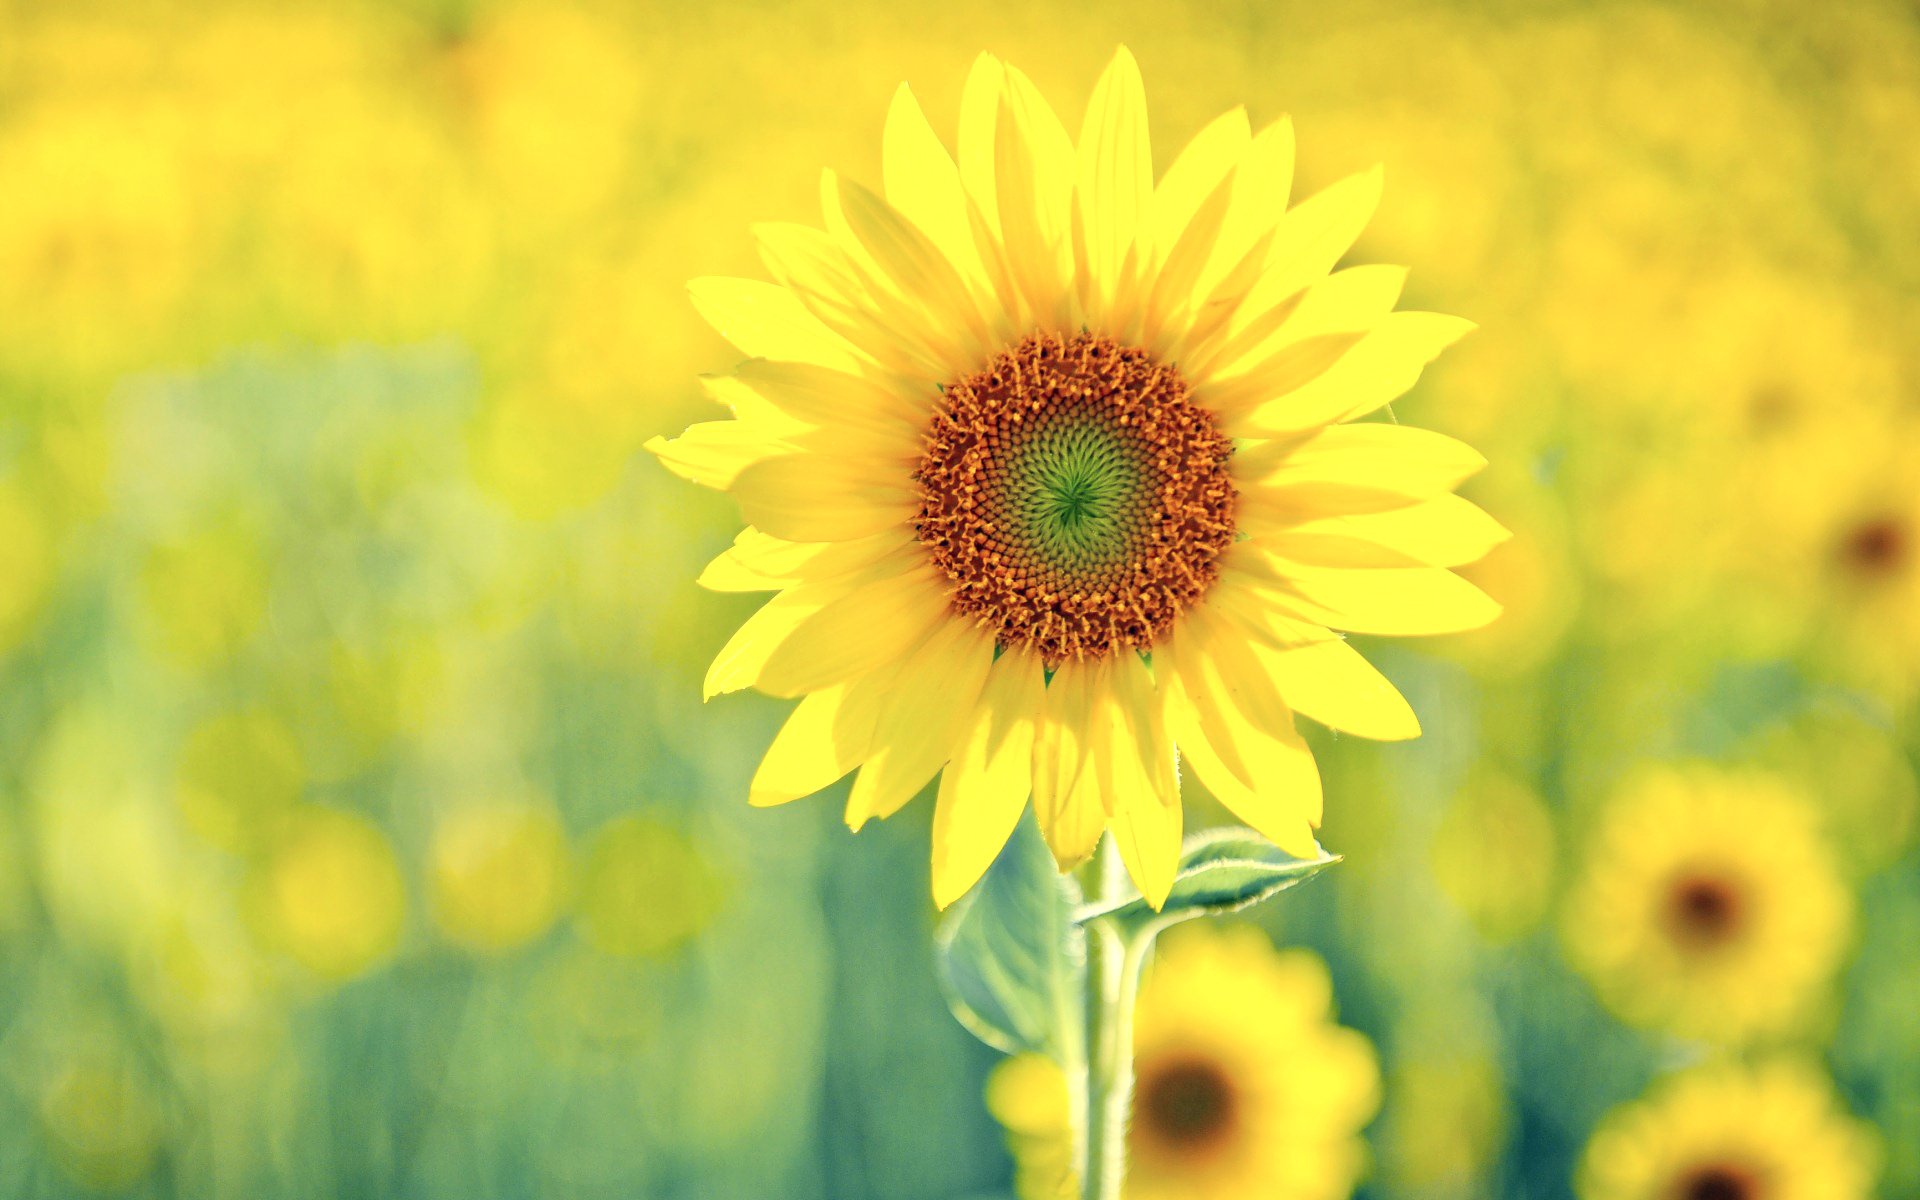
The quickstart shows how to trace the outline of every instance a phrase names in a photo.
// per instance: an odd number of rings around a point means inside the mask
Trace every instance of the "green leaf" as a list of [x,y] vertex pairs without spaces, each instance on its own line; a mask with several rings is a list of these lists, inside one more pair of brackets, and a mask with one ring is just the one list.
[[1138,893],[1082,907],[1074,917],[1081,925],[1104,917],[1132,930],[1161,927],[1203,915],[1229,913],[1257,904],[1313,876],[1340,858],[1323,852],[1311,859],[1296,858],[1247,829],[1230,827],[1198,833],[1186,839],[1179,869],[1165,904],[1157,914]]
[[1085,933],[1073,919],[1082,898],[1074,881],[1058,871],[1030,814],[1024,816],[1004,849],[977,886],[947,913],[936,937],[936,966],[949,1004],[959,1021],[984,1042],[1007,1053],[1038,1051],[1062,1063],[1081,1053],[1086,965]]

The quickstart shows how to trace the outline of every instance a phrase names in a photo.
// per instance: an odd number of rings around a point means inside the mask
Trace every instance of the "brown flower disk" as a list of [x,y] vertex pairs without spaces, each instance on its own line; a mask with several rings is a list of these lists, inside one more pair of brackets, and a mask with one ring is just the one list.
[[1147,647],[1208,590],[1218,575],[1218,557],[1233,539],[1235,494],[1226,469],[1233,447],[1173,368],[1102,335],[1032,334],[977,372],[946,387],[928,431],[926,452],[915,476],[923,498],[915,530],[951,583],[954,608],[992,627],[1001,646],[1031,646],[1050,664]]

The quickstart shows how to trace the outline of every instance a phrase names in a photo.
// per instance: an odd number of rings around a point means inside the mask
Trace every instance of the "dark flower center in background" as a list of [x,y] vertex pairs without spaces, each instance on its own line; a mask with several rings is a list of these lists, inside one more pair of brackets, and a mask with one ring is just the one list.
[[993,629],[1001,646],[1030,645],[1050,664],[1147,647],[1218,578],[1218,557],[1233,539],[1235,494],[1226,469],[1233,444],[1193,401],[1180,374],[1139,349],[1084,333],[1031,335],[972,375],[948,385],[936,410],[916,479],[923,499],[915,531],[951,584],[953,606]]
[[1218,1063],[1206,1058],[1183,1058],[1142,1064],[1139,1072],[1133,1133],[1146,1152],[1185,1158],[1207,1153],[1226,1142],[1236,1129],[1239,1104],[1233,1082]]
[[1881,577],[1892,573],[1904,566],[1910,557],[1912,538],[1906,526],[1893,516],[1881,516],[1860,522],[1848,531],[1842,542],[1841,557],[1857,574],[1868,577]]
[[1693,1170],[1683,1177],[1674,1194],[1674,1200],[1760,1200],[1763,1193],[1758,1181],[1750,1171],[1728,1164],[1712,1164]]
[[1669,896],[1668,913],[1671,924],[1682,940],[1698,946],[1713,946],[1729,941],[1738,930],[1744,918],[1744,903],[1739,889],[1726,879],[1701,874],[1684,876],[1675,883]]

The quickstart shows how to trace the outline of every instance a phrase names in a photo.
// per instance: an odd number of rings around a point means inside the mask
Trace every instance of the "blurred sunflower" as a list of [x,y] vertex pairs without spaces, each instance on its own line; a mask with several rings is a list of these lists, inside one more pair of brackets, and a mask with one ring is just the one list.
[[1871,427],[1872,442],[1863,454],[1857,449],[1846,470],[1834,470],[1838,495],[1792,565],[1795,577],[1813,581],[1820,592],[1814,641],[1823,660],[1847,681],[1869,688],[1904,709],[1920,692],[1920,492],[1913,487],[1920,461],[1914,438],[1920,427],[1910,418]]
[[[1230,1200],[1269,1195],[1315,1200],[1348,1196],[1365,1165],[1359,1132],[1379,1106],[1379,1075],[1372,1047],[1362,1035],[1333,1023],[1331,984],[1322,963],[1306,951],[1276,951],[1258,929],[1192,926],[1168,937],[1139,995],[1135,1040],[1137,1081],[1125,1196],[1130,1200]],[[1024,1055],[1001,1063],[988,1085],[988,1106],[1009,1131],[1021,1195],[1028,1200],[1076,1195],[1071,1164],[1071,1132],[1066,1084],[1057,1066],[1040,1055]]]
[[1507,535],[1451,489],[1485,461],[1454,439],[1389,423],[1350,423],[1397,398],[1470,323],[1430,313],[1394,312],[1406,273],[1380,265],[1331,272],[1376,207],[1379,172],[1350,177],[1289,210],[1294,137],[1285,119],[1254,135],[1242,109],[1206,125],[1155,185],[1141,76],[1123,48],[1097,83],[1077,146],[1025,74],[983,55],[962,94],[957,166],[904,86],[895,96],[883,136],[885,198],[827,172],[822,189],[826,228],[759,226],[760,251],[779,283],[704,278],[691,285],[695,306],[750,360],[707,387],[733,414],[649,446],[678,474],[734,495],[751,527],[701,577],[714,590],[779,592],[723,648],[705,682],[708,696],[750,686],[801,700],[752,780],[751,802],[769,806],[811,794],[859,767],[845,814],[851,827],[894,813],[945,767],[935,812],[933,892],[943,906],[965,892],[997,855],[1031,792],[1041,829],[1063,869],[1087,859],[1109,825],[1134,881],[1157,904],[1171,887],[1181,836],[1178,757],[1239,817],[1293,853],[1314,853],[1322,787],[1295,713],[1351,734],[1397,740],[1419,732],[1406,701],[1334,631],[1428,635],[1482,626],[1498,606],[1448,569],[1478,558]]
[[1850,934],[1853,904],[1807,798],[1774,777],[1693,767],[1648,772],[1617,796],[1602,816],[1566,911],[1565,936],[1572,961],[1594,984],[1603,1000],[1628,1021],[1722,1043],[1788,1030],[1805,1018],[1836,971]]
[[1871,1194],[1877,1155],[1865,1129],[1839,1110],[1829,1082],[1815,1070],[1797,1063],[1778,1062],[1751,1069],[1728,1066],[1698,1068],[1666,1081],[1649,1096],[1616,1109],[1602,1121],[1589,1144],[1577,1177],[1581,1200],[1862,1200]]

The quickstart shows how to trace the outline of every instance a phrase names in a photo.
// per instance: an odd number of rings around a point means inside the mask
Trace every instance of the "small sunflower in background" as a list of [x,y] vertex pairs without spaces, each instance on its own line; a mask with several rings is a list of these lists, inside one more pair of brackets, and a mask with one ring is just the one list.
[[1842,677],[1883,696],[1904,711],[1920,692],[1920,492],[1913,484],[1920,461],[1915,439],[1920,423],[1894,424],[1848,475],[1848,492],[1812,543],[1807,573],[1822,585],[1814,651],[1835,666]]
[[1142,77],[1123,48],[1097,83],[1077,144],[1024,73],[983,55],[963,90],[957,154],[949,154],[905,86],[895,96],[883,137],[884,197],[828,171],[822,185],[825,230],[777,223],[755,230],[774,283],[701,278],[691,288],[695,306],[749,360],[707,386],[730,415],[649,445],[673,471],[734,496],[751,527],[700,578],[714,590],[777,593],[722,649],[704,684],[708,696],[748,687],[800,701],[751,782],[750,802],[770,806],[812,794],[857,769],[845,816],[852,827],[896,812],[944,769],[934,821],[933,893],[943,907],[967,891],[1001,850],[1031,794],[1039,826],[1063,870],[1087,859],[1109,826],[1132,878],[1156,906],[1171,888],[1181,837],[1180,761],[1244,822],[1293,854],[1314,855],[1322,785],[1295,715],[1359,736],[1399,740],[1419,733],[1408,704],[1341,634],[1447,634],[1487,624],[1499,607],[1450,569],[1479,558],[1507,532],[1451,490],[1485,461],[1448,437],[1367,418],[1410,388],[1428,362],[1472,327],[1456,317],[1396,310],[1406,272],[1383,265],[1334,270],[1373,213],[1382,185],[1378,170],[1344,179],[1289,210],[1294,144],[1286,119],[1255,132],[1239,108],[1208,124],[1155,182]]
[[1615,797],[1601,816],[1564,916],[1568,954],[1609,1006],[1627,1021],[1709,1041],[1731,1043],[1789,1031],[1810,1016],[1837,971],[1852,930],[1853,903],[1807,797],[1784,781],[1768,775],[1692,766],[1646,772]]
[[1866,1128],[1843,1112],[1827,1079],[1813,1068],[1794,1062],[1776,1062],[1754,1068],[1719,1066],[1696,1068],[1660,1083],[1647,1097],[1619,1107],[1602,1120],[1585,1152],[1576,1183],[1581,1200],[1863,1200],[1872,1194],[1878,1151]]
[[[1167,936],[1140,990],[1134,1041],[1137,1077],[1125,1196],[1130,1200],[1241,1200],[1256,1196],[1333,1200],[1350,1194],[1367,1161],[1360,1133],[1379,1105],[1379,1073],[1373,1049],[1363,1035],[1334,1023],[1331,987],[1325,965],[1305,950],[1276,951],[1261,931],[1248,927],[1215,928],[1194,924]],[[1003,1062],[989,1082],[988,1106],[1007,1129],[1023,1200],[1076,1196],[1071,1170],[1068,1092],[1059,1068],[1039,1055],[1023,1055]]]

